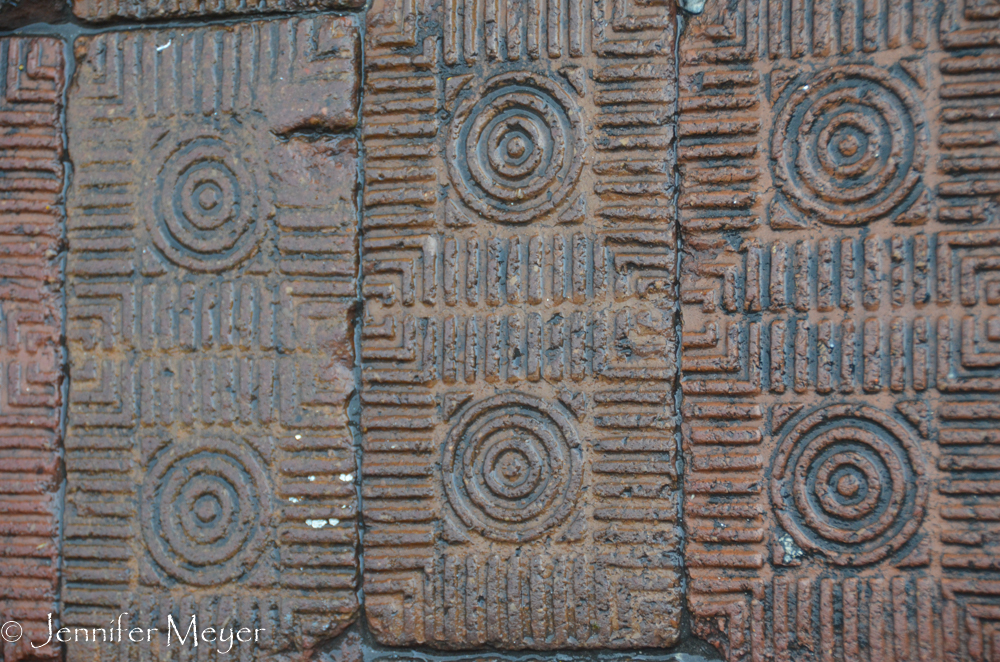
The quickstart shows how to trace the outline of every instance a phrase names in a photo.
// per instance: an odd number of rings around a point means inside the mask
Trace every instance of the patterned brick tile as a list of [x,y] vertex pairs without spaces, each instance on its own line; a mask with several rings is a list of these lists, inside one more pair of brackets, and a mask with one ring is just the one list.
[[257,14],[279,12],[304,12],[328,9],[357,9],[365,4],[360,0],[72,0],[73,13],[79,18],[87,21],[102,22],[124,19],[151,20],[169,18],[189,18]]
[[703,15],[691,21],[681,43],[680,96],[683,360],[686,556],[694,632],[715,642],[728,660],[995,660],[1000,609],[1000,547],[997,437],[1000,348],[997,230],[996,47],[1000,34],[996,2],[975,0],[829,3],[816,0],[710,0]]
[[[310,649],[341,631],[356,616],[356,466],[346,404],[354,389],[351,308],[356,291],[357,147],[354,139],[307,131],[350,129],[355,124],[358,84],[358,34],[354,18],[322,16],[209,27],[112,32],[78,39],[78,71],[69,94],[68,131],[75,172],[68,206],[67,333],[71,366],[62,612],[66,625],[100,627],[127,611],[126,624],[167,629],[166,617],[266,630],[259,644],[239,651],[239,660],[268,659]],[[68,660],[132,659],[127,645],[68,643]]]
[[425,3],[376,1],[368,12],[367,81],[363,105],[366,190],[364,194],[362,397],[366,615],[380,644],[445,648],[553,649],[663,647],[677,641],[681,606],[680,529],[673,393],[676,376],[674,191],[675,23],[671,3],[447,0]]
[[[65,66],[63,41],[47,38],[0,38],[0,375],[0,607],[0,622],[19,621],[25,635],[20,642],[0,641],[0,658],[12,662],[34,655],[26,640],[46,639],[48,613],[55,611],[59,580],[59,492],[62,473],[61,457],[62,389],[65,360],[59,343],[63,324],[60,255],[64,216],[63,193],[65,181],[63,128],[61,118]],[[54,647],[43,652],[42,657],[58,657],[59,650]]]

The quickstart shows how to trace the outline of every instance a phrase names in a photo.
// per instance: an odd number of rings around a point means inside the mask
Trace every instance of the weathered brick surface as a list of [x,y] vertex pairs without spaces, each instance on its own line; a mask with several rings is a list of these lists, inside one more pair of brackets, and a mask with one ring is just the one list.
[[990,50],[1000,38],[995,2],[847,2],[710,0],[703,15],[693,20],[681,42],[680,124],[683,354],[686,556],[695,633],[716,642],[728,660],[986,660],[997,654],[994,626],[1000,593],[996,435],[1000,381],[996,209],[996,65]]
[[549,649],[663,647],[677,640],[681,605],[680,558],[673,393],[676,374],[673,186],[675,85],[673,4],[448,0],[423,3],[376,1],[368,13],[363,135],[366,155],[363,230],[363,493],[365,501],[365,594],[368,625],[382,644],[444,648]]
[[8,0],[0,0],[0,29],[11,30],[36,23],[57,23],[69,13],[69,6],[60,0],[53,0],[42,2],[27,2]]
[[[64,44],[56,38],[12,38],[0,40],[0,375],[0,605],[0,622],[19,621],[25,636],[20,642],[0,642],[0,658],[13,662],[33,653],[26,638],[44,639],[48,612],[54,611],[58,590],[59,556],[59,490],[61,474],[61,412],[64,359],[60,346],[62,314],[59,249],[63,231],[64,146],[60,116],[64,89]],[[58,657],[58,649],[43,650],[42,657]]]
[[360,8],[364,3],[360,0],[72,0],[73,12],[77,17],[89,21],[103,22],[119,19],[131,19],[148,20],[152,19],[209,17],[284,12],[312,11],[343,8]]
[[[64,625],[99,627],[126,611],[125,624],[165,628],[166,617],[266,629],[265,641],[236,653],[240,660],[384,659],[425,647],[496,658],[514,650],[663,649],[680,638],[685,586],[693,635],[710,641],[728,661],[987,661],[1000,656],[999,454],[1000,316],[997,137],[1000,12],[994,0],[709,0],[702,16],[685,18],[677,70],[673,3],[558,0],[375,0],[367,14],[366,87],[361,95],[357,21],[307,12],[351,2],[80,2],[74,10],[88,20],[183,18],[304,10],[300,17],[89,34],[78,41],[66,124],[74,172],[68,202],[68,261],[62,277],[62,43],[54,39],[0,39],[0,417],[0,621],[16,618],[37,641],[52,609]],[[343,631],[358,613],[357,467],[346,406],[355,388],[352,310],[360,311],[365,615],[375,646]],[[188,655],[76,642],[66,647],[69,662]],[[64,472],[61,461],[62,291],[71,376]],[[29,651],[24,642],[2,649],[3,661],[61,656],[58,648]],[[360,154],[364,154],[363,210],[355,207]],[[363,146],[337,132],[353,131],[361,102]]]
[[[110,32],[77,40],[78,69],[69,97],[68,132],[75,173],[68,206],[67,333],[71,361],[62,615],[67,626],[104,626],[120,612],[130,612],[125,623],[165,629],[168,613],[178,620],[195,614],[206,624],[267,629],[261,642],[238,653],[240,659],[284,659],[277,655],[309,650],[340,631],[356,615],[356,462],[345,407],[353,388],[353,333],[349,312],[355,294],[357,148],[354,139],[290,131],[303,128],[349,129],[355,123],[358,65],[356,20],[327,16],[198,28]],[[69,661],[139,654],[120,644],[109,647],[68,644]]]

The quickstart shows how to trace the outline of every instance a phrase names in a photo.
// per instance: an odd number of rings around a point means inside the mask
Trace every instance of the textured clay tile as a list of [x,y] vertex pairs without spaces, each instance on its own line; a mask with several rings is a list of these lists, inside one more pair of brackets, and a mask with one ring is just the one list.
[[[0,39],[0,234],[0,386],[0,620],[17,619],[38,639],[58,598],[61,625],[100,628],[127,611],[126,624],[165,629],[168,617],[267,630],[239,660],[321,659],[358,612],[357,480],[364,499],[364,612],[376,646],[345,633],[334,658],[428,657],[427,648],[498,660],[512,650],[662,650],[689,634],[710,641],[728,662],[982,662],[1000,656],[1000,432],[1000,231],[997,220],[1000,13],[994,0],[708,0],[702,15],[677,22],[670,2],[550,0],[374,0],[367,14],[361,144],[335,133],[356,128],[361,51],[354,18],[312,15],[223,25],[110,32],[80,38],[66,121],[73,164],[65,288],[60,285],[62,43],[51,39]],[[329,7],[333,4],[80,2],[74,11],[88,19],[169,17]],[[352,309],[361,312],[360,478],[347,418],[355,378]],[[64,473],[60,461],[62,292],[71,383]],[[64,646],[68,662],[113,659],[101,645],[76,641]],[[3,648],[3,662],[28,658],[24,642]],[[363,210],[356,209],[359,153],[364,156]],[[56,505],[65,473],[65,515]]]
[[61,0],[0,0],[0,29],[7,31],[37,23],[57,23],[69,16],[69,6]]
[[242,15],[281,12],[305,12],[329,9],[356,9],[364,5],[363,0],[71,0],[74,14],[79,18],[87,21],[104,22],[119,19],[133,19],[144,20],[172,18],[216,17],[230,15]]
[[997,162],[995,56],[967,50],[997,44],[1000,31],[995,3],[948,1],[836,3],[812,1],[709,0],[703,15],[691,20],[681,41],[680,95],[683,361],[682,368],[686,557],[694,632],[716,644],[727,660],[981,660],[997,654],[994,626],[1000,589],[996,431],[1000,416],[1000,327],[995,307],[1000,301],[1000,230],[996,229]]
[[[193,614],[205,625],[266,629],[260,641],[238,659],[270,659],[311,649],[340,632],[356,614],[356,464],[345,406],[354,388],[351,307],[356,290],[357,146],[354,139],[298,129],[352,127],[357,110],[358,34],[355,18],[326,16],[211,27],[113,32],[80,38],[76,43],[77,73],[69,94],[68,133],[75,174],[68,204],[67,331],[72,377],[69,405],[62,617],[66,625],[100,627],[127,611],[126,625],[166,629],[168,615],[183,625]],[[69,661],[110,659],[101,644],[67,643]]]
[[0,659],[13,662],[29,657],[58,658],[60,650],[51,647],[38,654],[29,647],[28,640],[45,641],[48,613],[56,611],[59,580],[59,491],[62,474],[61,447],[61,415],[64,356],[60,348],[63,303],[59,255],[63,232],[64,146],[61,116],[64,87],[64,43],[58,39],[42,38],[0,38],[0,321],[0,521],[0,623],[17,620],[24,634],[20,641],[0,641]]
[[448,0],[423,3],[376,0],[369,11],[363,108],[366,188],[364,193],[362,395],[365,590],[368,624],[380,644],[445,648],[551,649],[665,647],[678,640],[681,605],[680,535],[673,392],[676,375],[674,206],[675,20],[670,4]]

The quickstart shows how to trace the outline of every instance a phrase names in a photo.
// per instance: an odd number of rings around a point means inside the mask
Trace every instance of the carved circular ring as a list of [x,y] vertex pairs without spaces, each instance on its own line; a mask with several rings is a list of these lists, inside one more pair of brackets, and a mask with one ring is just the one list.
[[917,194],[926,158],[927,134],[920,103],[905,85],[883,69],[862,65],[846,65],[821,71],[797,86],[782,106],[775,122],[771,151],[775,182],[799,210],[831,225],[859,225],[882,218],[909,205]]
[[470,528],[491,539],[510,542],[521,542],[535,539],[565,520],[572,511],[580,490],[582,479],[582,460],[578,436],[570,419],[559,409],[539,399],[518,393],[507,393],[478,402],[463,413],[449,434],[444,447],[442,469],[447,498],[461,520]]
[[771,497],[778,518],[784,528],[802,548],[821,553],[838,565],[864,565],[883,559],[906,543],[920,527],[928,494],[928,487],[923,457],[910,432],[891,417],[871,407],[856,405],[835,405],[814,412],[796,425],[785,435],[775,455],[771,481]]
[[266,221],[273,213],[267,198],[267,186],[258,180],[264,171],[247,161],[245,145],[235,145],[231,137],[206,129],[181,138],[168,139],[166,149],[153,152],[153,166],[148,186],[150,212],[146,217],[148,230],[155,245],[172,262],[194,271],[215,272],[229,269],[243,261],[255,251],[266,230]]
[[223,439],[206,439],[193,444],[174,445],[155,460],[144,481],[141,506],[143,535],[150,553],[160,567],[171,576],[186,583],[202,586],[219,584],[239,577],[256,562],[268,538],[266,527],[270,521],[270,493],[265,473],[250,451],[242,446]]
[[449,171],[457,192],[468,206],[491,220],[509,223],[526,223],[552,211],[565,201],[574,188],[582,169],[585,144],[580,109],[556,82],[538,74],[518,71],[499,75],[486,82],[475,95],[462,102],[456,111],[449,131],[447,157]]

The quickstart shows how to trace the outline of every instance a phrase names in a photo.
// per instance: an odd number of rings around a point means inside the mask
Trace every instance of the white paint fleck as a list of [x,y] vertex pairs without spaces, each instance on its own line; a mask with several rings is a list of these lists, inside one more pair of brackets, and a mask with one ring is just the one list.
[[354,475],[351,473],[347,473],[345,474],[341,474],[339,475],[339,479],[344,482],[352,482],[354,479]]
[[313,482],[317,479],[316,478],[315,476],[308,476],[308,481]]
[[783,550],[783,563],[790,563],[799,558],[804,556],[805,552],[799,547],[795,543],[791,536],[786,533],[784,533],[777,539]]
[[156,49],[158,53],[164,50],[169,47],[172,43],[172,39],[165,44],[160,46],[159,45]]
[[330,526],[336,526],[339,524],[339,520],[334,518],[327,519]]
[[700,14],[704,11],[704,7],[706,3],[706,0],[681,0],[680,3],[683,9],[692,14]]
[[315,529],[319,529],[324,527],[328,521],[321,519],[307,519],[305,522],[307,525]]
[[295,497],[289,497],[288,501],[292,503],[299,503],[300,501],[301,500]]

